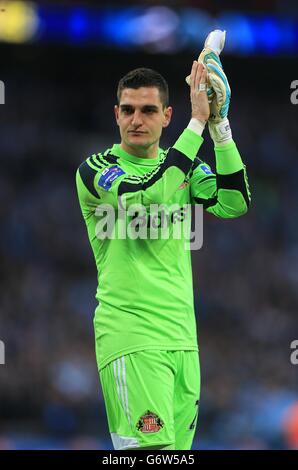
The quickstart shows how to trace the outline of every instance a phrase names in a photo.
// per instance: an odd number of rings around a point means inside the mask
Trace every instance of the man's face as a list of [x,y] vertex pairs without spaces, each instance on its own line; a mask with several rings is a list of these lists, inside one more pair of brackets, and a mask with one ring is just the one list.
[[172,108],[168,107],[164,108],[160,99],[159,91],[157,87],[141,87],[137,89],[125,88],[122,92],[119,106],[116,105],[114,109],[117,123],[120,129],[121,138],[126,147],[147,149],[153,144],[159,141],[162,132],[162,128],[167,127],[170,121],[172,113]]

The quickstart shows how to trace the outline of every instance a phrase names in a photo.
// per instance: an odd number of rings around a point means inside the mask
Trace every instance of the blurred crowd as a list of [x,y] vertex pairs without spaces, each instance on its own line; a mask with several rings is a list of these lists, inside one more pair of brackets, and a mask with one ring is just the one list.
[[[0,448],[111,448],[104,405],[96,367],[92,321],[95,307],[96,269],[76,196],[75,173],[77,166],[92,153],[101,151],[120,141],[114,119],[115,89],[122,72],[111,74],[103,73],[99,64],[91,68],[92,52],[83,67],[76,67],[69,56],[64,65],[60,55],[52,68],[54,57],[37,73],[34,52],[29,51],[23,56],[15,54],[13,70],[4,70],[6,89],[6,104],[0,107],[0,175],[1,217],[0,250],[1,255],[0,338],[5,344],[6,364],[0,366]],[[204,215],[204,244],[201,250],[193,252],[194,289],[202,374],[202,387],[198,428],[193,448],[298,448],[298,367],[290,363],[291,342],[298,338],[298,214],[297,109],[290,102],[287,89],[277,91],[274,80],[267,96],[257,85],[259,80],[232,74],[241,61],[230,60],[228,64],[233,90],[230,118],[234,137],[247,168],[252,194],[252,206],[247,216],[234,220],[219,220],[208,214]],[[173,76],[170,59],[164,59],[156,67],[169,81],[174,112],[172,125],[165,132],[161,142],[163,147],[170,146],[189,121],[188,91],[181,76]],[[208,135],[200,156],[214,168],[214,153]],[[124,73],[132,67],[121,65]],[[76,51],[78,63],[83,59]]]
[[[193,7],[202,9],[202,10],[214,12],[225,10],[236,10],[253,11],[257,11],[274,13],[283,12],[297,13],[297,5],[295,0],[242,0],[242,2],[236,5],[232,0],[169,0],[165,2],[167,6],[178,8],[181,7]],[[112,5],[117,6],[122,5],[120,0],[104,0],[100,3],[108,7]],[[161,4],[160,0],[142,0],[142,5],[156,6]],[[64,0],[62,4],[81,4],[80,0]],[[126,0],[124,5],[138,5],[138,0]],[[88,4],[98,6],[98,0],[88,0]],[[44,4],[49,3],[49,0],[38,0],[38,3]]]

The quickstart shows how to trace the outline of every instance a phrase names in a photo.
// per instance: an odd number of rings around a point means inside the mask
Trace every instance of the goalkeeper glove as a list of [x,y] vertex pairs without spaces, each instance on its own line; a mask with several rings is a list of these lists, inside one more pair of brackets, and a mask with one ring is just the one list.
[[[206,65],[208,71],[207,88],[207,94],[210,105],[210,116],[208,123],[210,135],[215,144],[222,144],[231,141],[232,137],[231,131],[227,117],[228,113],[231,94],[231,90],[226,76],[223,70],[219,55],[224,46],[225,40],[225,32],[219,30],[215,30],[208,35],[205,41],[204,48],[197,60]],[[186,80],[189,85],[189,75]]]
[[231,93],[230,87],[226,76],[223,70],[219,57],[213,52],[206,55],[207,61],[206,65],[208,69],[208,74],[211,85],[215,95],[210,105],[210,116],[208,122],[209,132],[211,137],[215,144],[222,144],[230,142],[232,139],[232,135],[231,130],[227,116],[229,108]]
[[[218,59],[221,67],[220,59],[219,61],[219,55],[223,49],[225,41],[225,31],[218,30],[214,30],[209,33],[204,43],[204,47],[198,58],[198,62],[204,63],[207,67],[209,61],[213,61]],[[208,76],[207,77],[207,94],[209,103],[211,103],[213,98],[216,96]],[[186,79],[187,84],[190,85],[190,74]]]

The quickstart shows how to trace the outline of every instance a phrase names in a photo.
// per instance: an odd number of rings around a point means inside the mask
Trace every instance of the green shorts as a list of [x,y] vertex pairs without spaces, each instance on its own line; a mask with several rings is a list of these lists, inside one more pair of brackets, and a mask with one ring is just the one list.
[[200,372],[199,355],[197,351],[175,351],[145,350],[122,356],[111,362],[100,371],[100,379],[103,392],[109,427],[114,449],[118,450],[173,445],[176,450],[190,450],[195,432],[198,414],[200,390]]

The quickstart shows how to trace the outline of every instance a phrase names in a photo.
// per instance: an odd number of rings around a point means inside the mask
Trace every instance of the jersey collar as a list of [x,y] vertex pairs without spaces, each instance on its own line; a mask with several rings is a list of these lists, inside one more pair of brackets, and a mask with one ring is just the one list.
[[158,164],[160,159],[160,157],[163,152],[163,151],[160,147],[158,150],[158,157],[154,158],[141,158],[130,154],[123,150],[120,144],[114,144],[110,151],[112,155],[114,155],[120,158],[131,162],[139,165],[154,166]]

